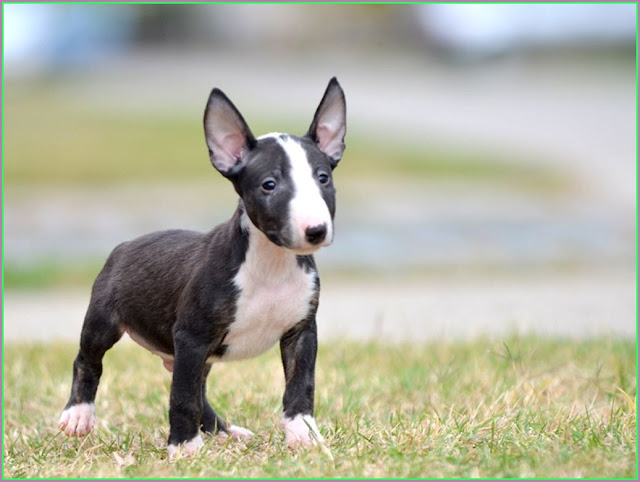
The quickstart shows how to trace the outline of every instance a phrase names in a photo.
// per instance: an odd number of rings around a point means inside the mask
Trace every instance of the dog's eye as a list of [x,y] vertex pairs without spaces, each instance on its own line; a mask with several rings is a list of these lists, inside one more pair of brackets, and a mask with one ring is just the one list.
[[261,186],[263,191],[268,192],[275,190],[276,186],[276,182],[275,180],[270,178],[264,181]]
[[326,173],[322,172],[318,174],[318,180],[320,183],[324,185],[328,183],[330,179],[329,175]]

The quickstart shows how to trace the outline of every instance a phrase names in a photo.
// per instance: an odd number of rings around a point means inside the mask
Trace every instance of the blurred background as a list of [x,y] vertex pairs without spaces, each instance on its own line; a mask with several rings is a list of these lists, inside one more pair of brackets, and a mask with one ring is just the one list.
[[111,250],[117,243],[151,231],[170,228],[208,230],[231,215],[237,199],[232,187],[210,166],[202,130],[202,114],[211,87],[220,87],[236,104],[257,136],[274,130],[304,134],[330,77],[336,75],[346,92],[348,108],[347,150],[335,175],[338,193],[335,243],[317,255],[323,281],[319,326],[321,337],[423,341],[445,337],[492,336],[514,331],[558,335],[635,334],[637,154],[636,4],[251,5],[247,4],[168,5],[62,4],[3,4],[3,142],[4,334],[6,340],[77,338],[93,279]]

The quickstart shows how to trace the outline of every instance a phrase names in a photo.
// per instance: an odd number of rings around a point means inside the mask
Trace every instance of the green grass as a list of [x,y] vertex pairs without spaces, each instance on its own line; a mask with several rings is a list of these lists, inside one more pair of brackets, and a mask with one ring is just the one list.
[[[61,87],[55,82],[45,85],[8,83],[5,90],[4,179],[9,187],[14,184],[85,184],[199,179],[213,176],[202,132],[201,110],[191,114],[166,112],[111,113],[94,108],[77,98],[54,93]],[[365,131],[356,122],[349,126],[345,158],[340,167],[341,176],[425,176],[429,178],[461,178],[500,183],[517,188],[551,192],[566,189],[567,179],[532,162],[519,163],[512,160],[522,155],[474,146],[444,146],[435,139],[416,139],[411,142],[387,137],[382,139]],[[275,130],[302,134],[310,119],[248,119],[256,135]]]
[[36,289],[69,288],[86,287],[91,286],[104,264],[106,256],[101,259],[93,259],[55,260],[44,260],[27,265],[7,263],[3,266],[4,285],[6,289],[25,289],[32,290]]
[[513,337],[506,340],[480,340],[472,342],[393,346],[347,343],[320,346],[317,371],[316,417],[330,449],[292,452],[284,448],[279,423],[283,382],[277,349],[253,360],[214,367],[209,382],[209,397],[217,411],[234,423],[248,427],[259,435],[247,443],[205,437],[205,447],[196,457],[167,462],[164,447],[168,429],[167,406],[170,378],[158,359],[133,344],[120,344],[107,354],[102,382],[97,397],[97,431],[83,439],[68,439],[56,430],[56,421],[69,393],[71,363],[76,351],[73,345],[6,345],[4,355],[4,428],[3,449],[5,477],[252,477],[286,478],[305,477],[464,477],[601,477],[635,478],[637,474],[636,447],[636,353],[633,341],[602,339],[586,341]]

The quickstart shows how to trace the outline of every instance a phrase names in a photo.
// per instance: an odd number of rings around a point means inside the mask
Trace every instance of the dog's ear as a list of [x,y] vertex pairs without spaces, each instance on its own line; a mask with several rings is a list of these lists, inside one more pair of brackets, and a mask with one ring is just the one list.
[[346,103],[344,93],[336,78],[334,76],[330,81],[322,99],[317,109],[307,135],[316,142],[318,146],[333,162],[334,167],[338,164],[345,148],[344,139],[346,131]]
[[256,143],[255,139],[244,119],[237,109],[220,89],[214,88],[210,94],[204,115],[204,128],[206,141],[213,166],[225,176],[229,177],[238,173],[244,166],[246,154]]

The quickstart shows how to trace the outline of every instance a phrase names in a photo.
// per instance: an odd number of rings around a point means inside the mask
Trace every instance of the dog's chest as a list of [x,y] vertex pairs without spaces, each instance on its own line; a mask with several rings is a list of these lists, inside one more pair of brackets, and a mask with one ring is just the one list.
[[298,265],[294,257],[292,261],[277,260],[265,269],[260,269],[249,259],[240,268],[234,280],[235,285],[239,290],[234,321],[230,324],[228,333],[223,342],[227,349],[221,359],[228,360],[244,359],[255,356],[267,350],[277,342],[285,332],[308,316],[316,288],[316,273],[306,271]]

